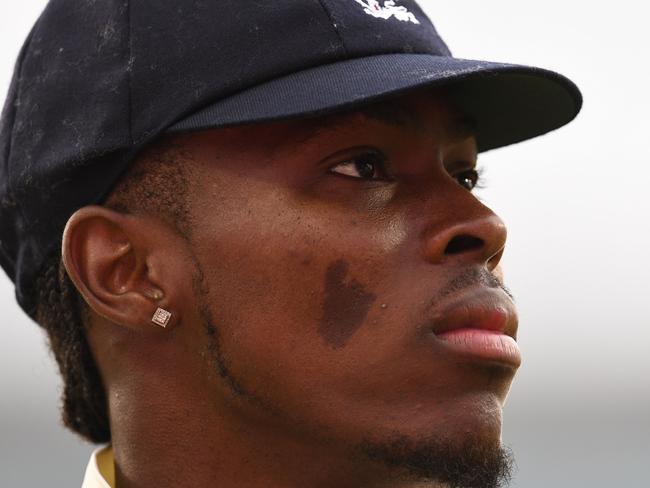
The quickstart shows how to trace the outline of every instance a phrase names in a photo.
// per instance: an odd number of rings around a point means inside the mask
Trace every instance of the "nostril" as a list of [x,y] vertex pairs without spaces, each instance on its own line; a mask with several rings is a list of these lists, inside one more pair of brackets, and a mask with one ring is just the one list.
[[450,240],[445,249],[444,254],[447,255],[457,254],[480,249],[484,246],[484,242],[482,239],[468,235],[458,235]]

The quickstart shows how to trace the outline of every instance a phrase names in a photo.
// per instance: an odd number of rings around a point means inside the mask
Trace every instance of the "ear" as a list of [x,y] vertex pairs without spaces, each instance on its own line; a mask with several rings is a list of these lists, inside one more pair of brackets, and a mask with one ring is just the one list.
[[182,240],[170,229],[160,221],[152,217],[124,214],[99,206],[86,206],[74,213],[68,221],[63,234],[62,257],[67,273],[91,309],[100,316],[115,324],[138,330],[154,330],[160,328],[152,322],[152,317],[159,307],[173,313],[168,326],[178,323],[180,316],[180,298],[176,289],[185,280],[180,276],[176,276],[184,266],[165,265],[176,261],[169,251],[178,250],[176,240]]

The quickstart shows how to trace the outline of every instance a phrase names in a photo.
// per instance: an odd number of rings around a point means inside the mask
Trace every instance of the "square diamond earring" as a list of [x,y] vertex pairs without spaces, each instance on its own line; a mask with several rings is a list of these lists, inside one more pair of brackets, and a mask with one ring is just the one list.
[[168,324],[172,314],[166,310],[162,308],[158,307],[152,317],[151,321],[156,324],[164,328]]

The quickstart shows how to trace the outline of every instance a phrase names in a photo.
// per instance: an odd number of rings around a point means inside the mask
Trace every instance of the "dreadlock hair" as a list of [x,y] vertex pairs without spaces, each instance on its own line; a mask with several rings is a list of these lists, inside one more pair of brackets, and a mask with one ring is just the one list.
[[[95,443],[106,443],[111,439],[106,392],[98,369],[86,338],[86,332],[91,326],[89,308],[68,276],[62,261],[60,246],[46,261],[36,282],[37,307],[34,318],[46,331],[50,348],[58,365],[63,381],[61,412],[63,424],[85,439]],[[159,140],[144,151],[120,179],[106,200],[104,206],[123,213],[143,212],[160,217],[175,228],[178,233],[184,237],[189,235],[190,224],[188,202],[190,172],[186,162],[191,158],[171,138]]]
[[82,316],[86,311],[79,294],[65,271],[61,261],[59,248],[59,252],[51,255],[36,282],[37,300],[36,321],[44,328],[48,335],[50,348],[58,364],[64,386],[62,394],[61,414],[64,425],[88,440],[98,443],[109,442],[110,436],[106,398],[104,388],[85,336],[85,327],[89,324]]

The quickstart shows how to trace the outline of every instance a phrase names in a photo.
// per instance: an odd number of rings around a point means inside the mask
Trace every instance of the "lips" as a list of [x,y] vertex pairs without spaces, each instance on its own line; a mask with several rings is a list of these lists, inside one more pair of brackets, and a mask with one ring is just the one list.
[[455,296],[452,302],[445,303],[431,322],[431,329],[438,344],[452,354],[463,356],[467,359],[504,363],[517,368],[521,362],[521,354],[515,339],[518,321],[514,304],[504,292],[497,288],[489,288],[481,286]]

